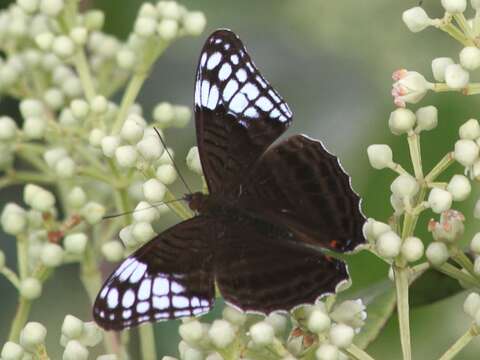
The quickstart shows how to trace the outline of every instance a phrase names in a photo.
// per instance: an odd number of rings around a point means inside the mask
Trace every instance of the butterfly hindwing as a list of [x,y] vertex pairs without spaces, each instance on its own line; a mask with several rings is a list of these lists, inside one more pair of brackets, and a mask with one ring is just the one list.
[[269,145],[281,135],[291,123],[292,114],[288,106],[275,89],[273,89],[256,68],[241,41],[233,32],[226,30],[218,30],[209,37],[201,53],[197,71],[195,93],[195,114],[198,146],[203,169],[210,193],[226,193],[237,187],[242,177]]
[[361,198],[352,190],[349,177],[343,170],[336,157],[328,152],[319,141],[311,139],[303,135],[294,135],[267,150],[255,165],[250,175],[243,185],[243,191],[240,197],[240,204],[274,223],[280,223],[290,228],[303,241],[341,252],[350,251],[365,241],[362,230],[365,219],[360,209]]
[[183,222],[167,230],[150,241],[121,263],[105,283],[99,293],[95,302],[93,312],[95,321],[105,329],[119,330],[146,322],[158,321],[198,315],[209,311],[214,302],[213,258],[210,246],[210,227],[208,222],[202,215]]
[[218,259],[215,264],[216,281],[221,292],[226,301],[242,310],[267,313],[278,310],[288,311],[301,304],[312,303],[321,296],[329,293],[333,293],[340,284],[348,279],[346,265],[342,262],[309,248],[303,247],[296,237],[283,229],[268,224],[247,219],[237,221],[225,221],[223,225],[225,233],[223,240],[225,245],[218,248]]

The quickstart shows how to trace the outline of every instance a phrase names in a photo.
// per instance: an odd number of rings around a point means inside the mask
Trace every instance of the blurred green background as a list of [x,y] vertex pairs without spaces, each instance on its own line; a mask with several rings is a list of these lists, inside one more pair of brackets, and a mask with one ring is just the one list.
[[[354,187],[364,198],[363,208],[367,216],[385,221],[391,215],[389,185],[395,176],[389,171],[373,171],[368,164],[366,149],[370,143],[389,143],[394,150],[395,159],[410,170],[406,139],[390,135],[387,125],[388,116],[393,107],[391,95],[391,73],[398,68],[415,69],[431,78],[430,63],[433,58],[443,56],[457,57],[461,46],[437,30],[430,29],[418,34],[411,34],[401,22],[401,11],[416,5],[418,1],[371,0],[367,1],[271,0],[242,0],[236,1],[214,0],[186,0],[180,2],[192,9],[202,10],[208,18],[208,30],[199,38],[181,40],[175,43],[157,63],[142,91],[139,100],[149,115],[156,102],[163,101],[192,105],[194,72],[201,47],[208,33],[219,27],[231,28],[243,39],[257,65],[288,102],[296,117],[289,134],[301,132],[322,140],[328,148],[340,157],[344,166],[351,174]],[[445,351],[469,326],[469,321],[461,310],[465,292],[430,305],[415,307],[411,312],[414,359],[433,359]],[[90,309],[85,306],[87,298],[76,276],[77,266],[61,267],[47,283],[42,298],[35,303],[30,319],[44,323],[49,327],[49,351],[53,359],[61,358],[58,342],[62,320],[68,312],[85,320],[90,319]],[[421,105],[436,105],[440,112],[439,128],[422,136],[425,169],[429,169],[454,145],[459,125],[471,117],[478,117],[478,100],[455,94],[428,95]],[[130,32],[141,0],[93,0],[84,2],[85,6],[103,9],[106,13],[106,31],[122,38]],[[364,253],[349,258],[355,290],[385,278],[389,269],[373,256]],[[396,320],[392,319],[368,350],[377,359],[401,359]],[[16,295],[9,283],[0,277],[0,342],[4,342],[16,305]],[[178,341],[177,322],[156,324],[155,329],[158,343],[159,355],[176,354]],[[167,139],[174,139],[174,150],[181,160],[195,141],[195,131],[192,123],[187,129],[167,131]],[[466,245],[479,224],[472,217],[473,202],[458,205],[467,217],[467,229],[464,240]],[[12,239],[2,234],[0,246],[7,254],[9,265],[14,266],[15,245]],[[479,359],[480,341],[475,340],[460,354],[459,359]],[[443,13],[437,0],[429,0],[423,4],[431,16],[439,16]],[[419,235],[429,242],[430,236],[426,231],[426,223],[433,214],[426,213],[419,225]],[[2,192],[0,206],[13,199],[20,199],[20,189],[16,192]],[[15,103],[3,98],[0,104],[0,114],[12,111]],[[10,1],[0,0],[0,7],[5,7]],[[429,284],[434,290],[437,284]],[[460,166],[453,171],[461,172]]]

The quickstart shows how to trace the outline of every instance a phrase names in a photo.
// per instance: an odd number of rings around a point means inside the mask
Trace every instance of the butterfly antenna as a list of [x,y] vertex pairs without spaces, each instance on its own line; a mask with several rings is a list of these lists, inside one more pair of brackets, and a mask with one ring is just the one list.
[[171,203],[184,200],[184,198],[178,198],[180,199],[175,199],[163,202],[162,202],[151,204],[147,207],[144,207],[130,211],[115,214],[107,215],[102,217],[102,220],[106,220],[132,214],[138,212],[154,208],[156,208],[161,205],[165,205]]
[[154,127],[154,129],[158,136],[163,146],[169,157],[172,162],[173,165],[181,180],[191,195],[193,193],[178,168],[167,146],[160,133],[156,127]]

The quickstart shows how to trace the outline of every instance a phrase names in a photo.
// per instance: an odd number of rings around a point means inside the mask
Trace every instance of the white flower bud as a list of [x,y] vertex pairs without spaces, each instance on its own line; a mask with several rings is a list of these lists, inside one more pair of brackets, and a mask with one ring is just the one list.
[[89,353],[88,349],[79,342],[80,341],[74,340],[69,340],[65,348],[65,350],[63,354],[63,360],[87,360],[88,358]]
[[204,329],[201,323],[197,320],[193,320],[184,323],[179,326],[179,333],[182,339],[188,343],[193,345],[201,340],[204,335]]
[[110,136],[106,136],[101,140],[101,144],[102,150],[105,156],[111,158],[114,156],[116,150],[120,144],[120,140],[119,137],[112,135],[108,135]]
[[477,69],[480,65],[480,49],[477,49],[479,48],[472,46],[468,46],[470,47],[465,47],[460,53],[459,58],[460,56],[460,63],[463,67],[464,68],[468,70],[473,70]]
[[190,12],[185,15],[183,20],[183,24],[185,31],[188,35],[196,36],[200,35],[203,31],[205,27],[206,23],[206,20],[205,15],[201,12]]
[[344,348],[350,346],[353,340],[354,334],[354,329],[349,326],[342,324],[336,324],[331,327],[329,335],[331,343],[336,346],[340,348]]
[[66,251],[73,254],[80,255],[84,253],[87,243],[88,239],[86,235],[83,233],[74,233],[67,235],[64,239],[64,243],[65,249]]
[[154,135],[149,135],[145,136],[141,141],[137,143],[137,150],[145,160],[150,161],[156,160],[161,157],[165,149],[164,148],[160,140],[156,134]]
[[399,108],[392,112],[389,118],[389,125],[390,129],[393,134],[398,135],[406,133],[412,129],[415,124],[416,119],[414,114],[410,109]]
[[138,158],[138,154],[135,147],[130,145],[125,145],[123,146],[119,146],[115,151],[115,158],[117,162],[121,167],[130,168],[135,166]]
[[71,315],[66,315],[63,322],[61,331],[63,335],[70,339],[77,339],[81,337],[84,331],[84,325],[83,321],[82,321],[76,317]]
[[88,29],[92,31],[99,30],[103,27],[104,22],[104,18],[105,16],[103,12],[99,10],[90,10],[84,14],[84,21],[85,25]]
[[173,121],[175,116],[174,108],[170,103],[166,102],[162,102],[155,106],[155,107],[153,111],[153,119],[157,122],[162,126],[162,128],[169,126]]
[[457,175],[459,174],[453,176],[447,186],[447,191],[451,193],[454,201],[462,201],[466,199],[469,195],[471,191],[471,185],[469,179],[463,175]]
[[143,37],[148,37],[152,36],[155,32],[155,31],[157,24],[155,20],[155,19],[148,17],[138,17],[134,25],[134,30],[136,35]]
[[27,226],[27,215],[24,209],[17,205],[13,203],[8,203],[4,208],[2,212],[1,219],[1,224],[4,231],[8,234],[13,235],[17,235],[21,233],[26,230]]
[[134,212],[133,213],[133,219],[137,222],[148,222],[150,223],[159,218],[159,212],[157,208],[144,201],[142,201],[138,203],[138,204],[135,208]]
[[120,238],[125,247],[130,248],[134,247],[137,245],[137,241],[134,237],[132,233],[132,231],[133,225],[128,225],[120,230],[119,235]]
[[157,12],[160,17],[172,19],[177,20],[181,17],[183,12],[182,9],[177,2],[173,1],[159,1],[157,4]]
[[369,218],[364,224],[363,229],[363,234],[365,238],[372,242],[375,242],[378,238],[378,237],[384,233],[392,230],[390,226],[389,225],[382,222],[377,221],[373,218]]
[[24,122],[22,128],[25,136],[29,139],[35,140],[39,140],[43,138],[45,134],[47,127],[47,122],[43,118],[37,117],[28,117]]
[[379,255],[388,259],[391,259],[399,255],[401,247],[402,242],[400,237],[396,233],[392,231],[388,231],[380,235],[376,243],[376,248]]
[[120,261],[123,257],[124,252],[124,248],[120,242],[118,241],[111,241],[104,243],[101,248],[101,251],[106,260],[110,262],[116,262]]
[[480,219],[480,199],[475,203],[474,212],[474,216],[476,219]]
[[166,19],[161,21],[160,21],[157,27],[157,32],[160,37],[161,38],[167,41],[173,40],[177,35],[178,33],[178,22],[175,20],[170,19]]
[[71,39],[73,40],[76,45],[81,46],[85,45],[87,41],[88,37],[88,31],[85,27],[79,26],[77,26],[72,29],[69,34]]
[[4,345],[1,352],[1,359],[4,360],[22,360],[24,355],[24,351],[22,347],[14,342],[9,341],[4,344]]
[[90,107],[93,113],[101,115],[102,114],[106,113],[108,109],[108,101],[104,96],[98,95],[96,97],[91,100]]
[[20,291],[21,295],[27,299],[32,300],[36,299],[36,298],[40,297],[42,290],[42,285],[39,280],[35,278],[29,277],[30,278],[25,278],[20,284]]
[[74,42],[67,36],[61,35],[54,39],[52,46],[52,49],[55,55],[56,55],[60,58],[67,58],[73,55],[75,51],[75,46]]
[[99,326],[94,322],[92,321],[90,322],[85,322],[84,325],[84,331],[79,341],[82,345],[89,347],[93,347],[95,346],[102,341],[103,337],[103,333]]
[[62,0],[41,0],[40,7],[41,12],[48,16],[56,17],[63,9],[64,7],[64,1]]
[[195,348],[189,347],[187,349],[186,347],[184,354],[182,358],[184,360],[203,360],[205,359],[205,355],[202,351]]
[[473,318],[477,314],[480,309],[480,296],[478,293],[472,292],[466,298],[464,302],[463,307],[465,313]]
[[89,105],[85,100],[81,99],[73,99],[70,104],[70,108],[74,117],[78,119],[84,119],[88,114],[90,109]]
[[89,201],[81,210],[81,214],[90,225],[92,225],[96,224],[101,221],[103,217],[105,214],[106,210],[104,206],[96,202],[92,201]]
[[223,311],[222,315],[224,319],[237,326],[241,326],[244,324],[247,319],[246,315],[242,312],[229,305],[226,305]]
[[35,42],[40,49],[44,51],[49,51],[53,43],[55,37],[54,36],[51,32],[44,32],[35,36]]
[[329,316],[325,312],[321,310],[316,308],[309,315],[307,321],[307,326],[310,331],[318,334],[323,332],[329,329],[331,325],[331,321]]
[[447,65],[445,72],[445,81],[448,87],[454,90],[460,90],[464,88],[468,85],[470,75],[461,65],[457,64]]
[[475,274],[480,275],[480,257],[477,256],[475,259],[474,264],[474,270]]
[[79,126],[79,119],[73,115],[73,111],[69,108],[65,108],[61,111],[59,120],[60,124],[66,127],[74,127]]
[[120,133],[122,138],[131,143],[135,143],[142,139],[145,129],[146,123],[144,119],[140,116],[136,114],[130,114],[127,118],[123,125]]
[[390,187],[391,190],[394,195],[400,198],[404,198],[405,197],[410,198],[417,194],[419,187],[418,183],[416,179],[410,175],[399,175],[392,183]]
[[161,202],[163,199],[165,195],[167,189],[166,189],[165,185],[158,180],[156,179],[150,179],[144,183],[143,186],[143,191],[145,199],[150,203],[154,203]]
[[274,329],[275,335],[280,335],[284,334],[288,324],[286,316],[282,314],[276,313],[270,313],[265,319],[265,321],[271,325]]
[[418,260],[423,256],[424,252],[424,246],[422,241],[419,238],[411,236],[413,237],[407,237],[404,241],[401,247],[401,253],[404,258],[409,262],[414,262]]
[[11,118],[7,116],[1,116],[0,119],[0,141],[9,141],[13,140],[16,136],[17,132],[17,127],[15,121]]
[[37,11],[39,3],[39,0],[17,0],[18,5],[27,13],[32,14]]
[[4,252],[0,250],[0,272],[4,269],[6,261],[6,258]]
[[470,248],[476,255],[480,254],[480,232],[478,233],[476,233],[472,239],[470,244]]
[[474,140],[480,137],[480,125],[477,119],[470,119],[462,125],[459,129],[459,135],[461,139]]
[[189,169],[199,175],[203,175],[203,172],[199,154],[198,147],[194,146],[189,151],[186,158],[186,162]]
[[172,184],[176,179],[177,178],[177,174],[175,169],[172,165],[168,164],[164,164],[166,165],[161,165],[157,168],[156,175],[156,176],[163,184],[168,185]]
[[337,347],[333,345],[325,343],[319,346],[315,353],[315,356],[317,360],[339,360],[339,351]]
[[66,200],[69,206],[70,206],[77,209],[81,207],[86,203],[87,199],[86,195],[83,189],[82,188],[77,186],[72,189],[67,195],[67,199]]
[[393,84],[392,95],[394,98],[394,102],[396,106],[404,108],[407,103],[418,103],[425,95],[427,91],[433,88],[433,84],[429,83],[424,76],[417,72],[413,71],[409,71],[405,69],[394,71],[393,79],[397,81]]
[[20,111],[22,115],[23,118],[42,116],[44,113],[44,109],[43,105],[40,100],[34,99],[25,99],[21,101],[20,106]]
[[428,260],[432,265],[436,266],[440,266],[444,264],[448,259],[449,258],[449,254],[447,246],[443,243],[439,242],[431,242],[427,248],[426,252],[426,256]]
[[55,168],[55,172],[59,178],[67,179],[68,178],[72,178],[76,171],[76,165],[74,161],[70,157],[66,157],[61,159],[56,163]]
[[266,346],[272,343],[274,338],[274,330],[271,325],[264,321],[259,322],[250,327],[250,335],[254,343],[261,346]]
[[149,18],[156,19],[158,16],[157,10],[156,8],[153,4],[149,3],[143,3],[140,8],[138,14],[139,17],[151,17]]
[[425,106],[427,107],[422,107],[417,110],[415,114],[417,119],[417,130],[421,131],[427,130],[425,131],[431,130],[437,127],[438,121],[438,109],[434,106]]
[[45,91],[44,96],[44,100],[47,105],[53,110],[58,110],[63,106],[65,101],[65,97],[63,93],[60,89],[56,88],[50,88]]
[[427,14],[423,8],[419,6],[408,9],[402,13],[402,19],[403,21],[411,32],[419,32],[423,30],[429,26],[432,25],[432,21]]
[[132,69],[135,65],[136,61],[136,54],[131,50],[127,48],[123,48],[118,52],[116,56],[116,60],[119,66],[123,69],[128,70]]
[[330,317],[337,323],[342,323],[357,329],[361,328],[365,323],[367,316],[365,309],[367,309],[360,298],[356,300],[347,300],[335,306],[334,310],[330,313]]
[[34,209],[42,212],[46,212],[51,210],[55,204],[55,198],[52,193],[40,187],[33,184],[27,184],[24,190],[24,201]]
[[[105,137],[105,132],[103,130],[98,128],[93,128],[89,135],[89,143],[94,147],[99,147],[102,145],[102,141],[106,136]],[[112,145],[106,145],[108,149]],[[118,145],[118,144],[117,145],[113,151],[113,153]],[[107,140],[108,143],[112,140]],[[110,151],[110,150],[111,149],[107,150]]]
[[40,258],[43,264],[48,267],[56,267],[62,264],[64,253],[63,248],[57,244],[51,243],[47,243],[42,246],[40,254]]
[[63,91],[67,96],[72,98],[82,96],[83,92],[82,84],[78,77],[74,76],[69,76],[61,86]]
[[212,324],[208,332],[208,336],[216,348],[223,349],[231,344],[235,338],[235,331],[231,324],[224,320],[215,320]]
[[479,154],[479,148],[477,144],[472,140],[461,139],[463,140],[459,140],[455,143],[454,156],[455,160],[464,166],[469,166],[473,165]]
[[391,149],[388,145],[382,144],[373,144],[368,147],[367,150],[369,161],[372,167],[376,169],[382,169],[391,166],[393,163],[393,154]]
[[445,190],[438,188],[433,188],[430,192],[428,199],[429,205],[432,211],[439,214],[449,209],[452,205],[453,197],[451,193]]
[[446,12],[454,14],[461,13],[462,13],[466,10],[467,2],[466,0],[441,0],[441,3],[444,8]]
[[150,223],[146,222],[139,222],[132,225],[132,234],[136,241],[140,243],[143,243],[152,239],[156,234],[152,227]]
[[26,349],[30,351],[36,351],[36,347],[42,344],[44,344],[47,333],[47,329],[40,323],[36,322],[28,322],[25,326],[21,332],[20,337],[20,344]]
[[[102,355],[98,356],[96,360],[119,360],[119,359],[116,354],[104,354],[106,355]],[[166,359],[168,360],[168,356],[167,355]],[[175,360],[174,357],[173,359]]]

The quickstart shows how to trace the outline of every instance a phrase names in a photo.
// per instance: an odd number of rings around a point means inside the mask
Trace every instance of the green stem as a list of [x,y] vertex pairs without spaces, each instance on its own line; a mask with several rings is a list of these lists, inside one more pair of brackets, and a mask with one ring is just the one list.
[[410,328],[409,317],[409,269],[406,267],[400,267],[395,265],[393,266],[395,277],[395,282],[397,298],[397,307],[399,323],[400,335],[403,357],[404,360],[411,360],[412,356],[411,351]]
[[8,339],[9,341],[18,342],[20,333],[26,322],[31,308],[31,301],[24,298],[20,297],[19,303],[16,314],[11,326]]
[[436,178],[451,165],[455,162],[454,158],[453,153],[449,152],[444,156],[426,176],[425,178],[425,182],[428,183],[435,181]]
[[145,324],[139,327],[140,343],[141,351],[143,360],[156,360],[157,358],[154,333],[152,324]]
[[[174,212],[181,218],[184,220],[188,219],[192,217],[192,213],[179,201],[175,201],[168,204],[169,208]],[[166,202],[170,201],[175,200],[175,198],[171,192],[167,190],[166,196],[165,194],[164,201]]]
[[464,284],[476,288],[474,287],[479,287],[479,283],[472,276],[468,274],[463,272],[454,266],[448,263],[445,263],[440,266],[434,268],[441,272],[452,278],[453,278]]
[[473,45],[473,41],[469,39],[454,25],[449,22],[441,25],[440,24],[439,29],[445,32],[465,46],[469,46]]
[[412,131],[409,134],[407,138],[412,162],[414,169],[415,177],[419,180],[423,179],[423,175],[421,155],[420,144],[420,135]]
[[83,49],[83,48],[78,50],[74,58],[74,62],[83,88],[85,93],[86,99],[90,102],[95,98],[96,92],[93,80],[89,66],[87,58]]
[[17,236],[17,248],[18,270],[21,280],[25,279],[28,275],[28,247],[27,238],[24,236],[21,235]]
[[344,350],[351,356],[349,357],[353,358],[355,360],[374,360],[374,358],[370,356],[370,355],[360,348],[353,344],[352,344]]
[[468,23],[463,13],[458,13],[460,14],[455,14],[454,17],[460,28],[467,37],[471,40],[474,38],[473,31],[473,30]]
[[478,275],[474,272],[474,267],[471,261],[459,247],[455,245],[453,245],[450,249],[451,256],[453,260],[463,268],[467,270],[473,278],[478,279]]
[[10,281],[15,288],[20,289],[20,281],[16,273],[10,269],[6,267],[4,267],[0,272],[2,274]]
[[465,334],[460,337],[439,359],[440,360],[449,360],[454,358],[465,346],[469,344],[472,339],[478,335],[478,330],[475,325],[472,325]]

